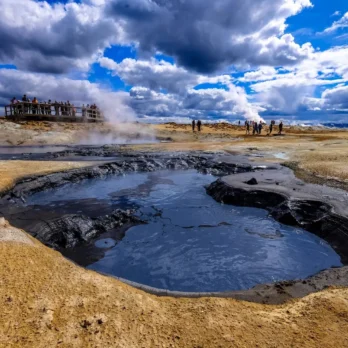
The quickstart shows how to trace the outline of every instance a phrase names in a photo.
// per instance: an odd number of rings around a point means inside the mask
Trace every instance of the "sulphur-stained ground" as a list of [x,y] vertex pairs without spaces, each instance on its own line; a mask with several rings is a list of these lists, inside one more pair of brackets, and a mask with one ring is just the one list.
[[[0,218],[0,347],[205,347],[348,347],[348,288],[329,289],[280,306],[263,305],[222,298],[209,298],[191,299],[159,297],[140,291],[113,279],[82,268],[62,257],[59,253],[44,246],[24,232],[9,226],[5,220]],[[202,134],[191,133],[190,127],[170,124],[158,126],[134,125],[162,137],[170,137],[174,142],[133,146],[144,151],[172,151],[193,150],[216,151],[224,150],[231,153],[264,154],[269,161],[294,161],[309,173],[325,177],[333,177],[342,182],[348,179],[347,157],[348,153],[348,132],[334,132],[318,130],[286,129],[285,137],[245,136],[242,128],[227,126],[204,126]],[[75,168],[93,164],[82,162],[60,162],[0,161],[0,191],[4,191],[21,177]],[[29,129],[31,137],[30,144],[35,144],[37,139],[48,141],[45,133],[50,125],[22,124],[19,131],[22,137]],[[77,135],[85,132],[84,125],[67,125],[67,132],[72,143]],[[3,123],[0,127],[2,140],[12,133],[12,141],[16,142],[15,132],[8,123]],[[58,125],[63,128],[51,136],[51,143],[59,143],[64,137],[64,125]],[[11,132],[1,128],[4,124],[11,128]]]

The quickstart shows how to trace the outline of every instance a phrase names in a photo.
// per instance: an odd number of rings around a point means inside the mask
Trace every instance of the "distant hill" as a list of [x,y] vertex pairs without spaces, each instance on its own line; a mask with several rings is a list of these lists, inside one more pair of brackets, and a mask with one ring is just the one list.
[[348,123],[323,123],[323,126],[333,128],[348,128]]

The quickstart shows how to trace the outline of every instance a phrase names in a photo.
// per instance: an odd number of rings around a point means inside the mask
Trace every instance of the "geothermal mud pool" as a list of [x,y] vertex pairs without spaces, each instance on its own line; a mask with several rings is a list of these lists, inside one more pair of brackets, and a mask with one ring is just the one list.
[[[345,268],[339,268],[340,275],[332,267],[342,267],[340,256],[346,261],[344,243],[335,244],[345,233],[345,227],[336,229],[327,236],[329,228],[345,222],[345,218],[335,215],[329,205],[314,200],[311,187],[296,181],[296,188],[287,187],[286,180],[294,180],[289,169],[276,166],[266,170],[266,166],[251,164],[243,158],[227,156],[195,155],[157,155],[123,154],[118,161],[87,169],[82,169],[23,180],[1,200],[0,210],[13,225],[23,228],[46,244],[57,249],[76,262],[91,269],[154,288],[188,293],[227,292],[249,289],[256,285],[295,279],[304,279],[326,269],[332,273],[318,276],[320,280],[290,283],[294,287],[301,286],[300,296],[307,292],[316,291],[330,283],[340,285]],[[275,177],[278,181],[273,186],[281,191],[277,197],[275,188],[266,187],[262,180],[271,185]],[[336,194],[341,197],[341,193],[324,187],[323,192]],[[277,302],[264,295],[261,301]],[[325,241],[314,234],[321,235],[333,245],[334,249]],[[228,185],[229,179],[237,187],[237,191]],[[73,155],[69,152],[58,155],[62,158]],[[217,178],[232,173],[232,179]],[[296,203],[291,200],[290,194],[297,194]],[[261,285],[263,290],[257,291],[258,295],[269,288]],[[93,157],[99,149],[87,152]],[[305,187],[311,192],[297,193]],[[110,149],[101,153],[108,156]],[[263,178],[269,171],[270,179]],[[311,200],[301,201],[308,196]]]
[[[199,174],[193,171],[163,172],[148,174],[133,174],[121,179],[110,179],[103,182],[97,181],[72,194],[86,197],[91,193],[103,199],[108,199],[118,208],[138,208],[137,215],[148,224],[134,227],[127,231],[126,236],[99,261],[93,264],[89,268],[150,286],[174,291],[213,292],[247,289],[262,283],[298,278],[305,278],[324,269],[341,265],[338,256],[326,242],[307,232],[280,224],[269,217],[267,212],[259,209],[235,207],[219,204],[205,193],[204,186],[214,181],[215,177]],[[57,199],[53,193],[48,197],[51,201]],[[103,243],[99,240],[95,246],[99,246]],[[106,239],[106,246],[112,241]]]

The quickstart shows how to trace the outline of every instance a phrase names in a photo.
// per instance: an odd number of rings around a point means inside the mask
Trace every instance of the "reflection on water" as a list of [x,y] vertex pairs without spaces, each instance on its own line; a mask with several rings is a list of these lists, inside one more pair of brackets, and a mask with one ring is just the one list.
[[61,145],[63,146],[58,145],[54,146],[48,145],[41,145],[36,146],[0,146],[0,154],[15,154],[36,153],[40,153],[57,152],[66,150],[69,147]]
[[104,258],[93,264],[89,268],[158,288],[181,291],[221,291],[246,289],[260,283],[307,277],[327,268],[341,265],[339,257],[328,244],[319,238],[303,230],[282,225],[269,217],[267,212],[259,209],[237,207],[219,204],[206,194],[204,186],[214,181],[215,177],[199,174],[194,171],[179,171],[138,174],[132,174],[122,177],[115,177],[104,180],[92,180],[80,185],[72,185],[50,192],[39,193],[30,199],[29,204],[67,204],[62,202],[81,199],[80,211],[84,211],[83,201],[88,202],[88,198],[97,198],[105,203],[106,199],[111,207],[136,207],[141,218],[148,221],[148,225],[140,225],[129,229],[124,239],[112,248],[113,240],[100,240],[95,243],[97,247],[111,247],[106,253]]

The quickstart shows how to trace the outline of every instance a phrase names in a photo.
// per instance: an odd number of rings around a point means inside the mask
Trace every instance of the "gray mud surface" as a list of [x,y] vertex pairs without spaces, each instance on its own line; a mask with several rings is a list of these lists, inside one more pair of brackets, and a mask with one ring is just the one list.
[[[267,209],[275,220],[288,225],[298,226],[317,235],[327,241],[340,256],[344,265],[348,264],[348,195],[346,191],[319,185],[308,184],[296,178],[290,169],[276,165],[258,165],[241,156],[214,155],[201,153],[175,154],[151,154],[117,152],[114,146],[102,148],[76,148],[54,153],[36,154],[33,159],[64,159],[78,157],[83,157],[88,161],[92,156],[107,159],[113,158],[112,161],[91,167],[35,177],[29,177],[20,181],[10,190],[2,195],[0,202],[0,213],[11,221],[11,215],[15,225],[24,209],[23,204],[28,196],[41,191],[59,187],[66,184],[83,180],[133,172],[149,172],[167,169],[175,170],[194,169],[200,172],[222,177],[206,188],[208,194],[219,202],[229,204]],[[91,243],[96,236],[123,236],[128,226],[143,223],[134,217],[130,211],[116,211],[101,215],[97,214],[93,218],[76,215],[51,216],[49,224],[45,221],[41,229],[36,229],[34,236],[49,246],[61,250],[68,248],[72,251],[78,248],[93,248]],[[329,269],[307,279],[259,285],[249,290],[220,293],[178,293],[149,288],[138,284],[133,285],[155,294],[185,297],[213,296],[230,297],[256,302],[273,304],[285,302],[290,299],[304,296],[331,286],[348,286],[348,266],[339,268]],[[85,266],[82,260],[75,260]],[[94,258],[100,257],[95,253]],[[23,220],[19,225],[24,225]]]

